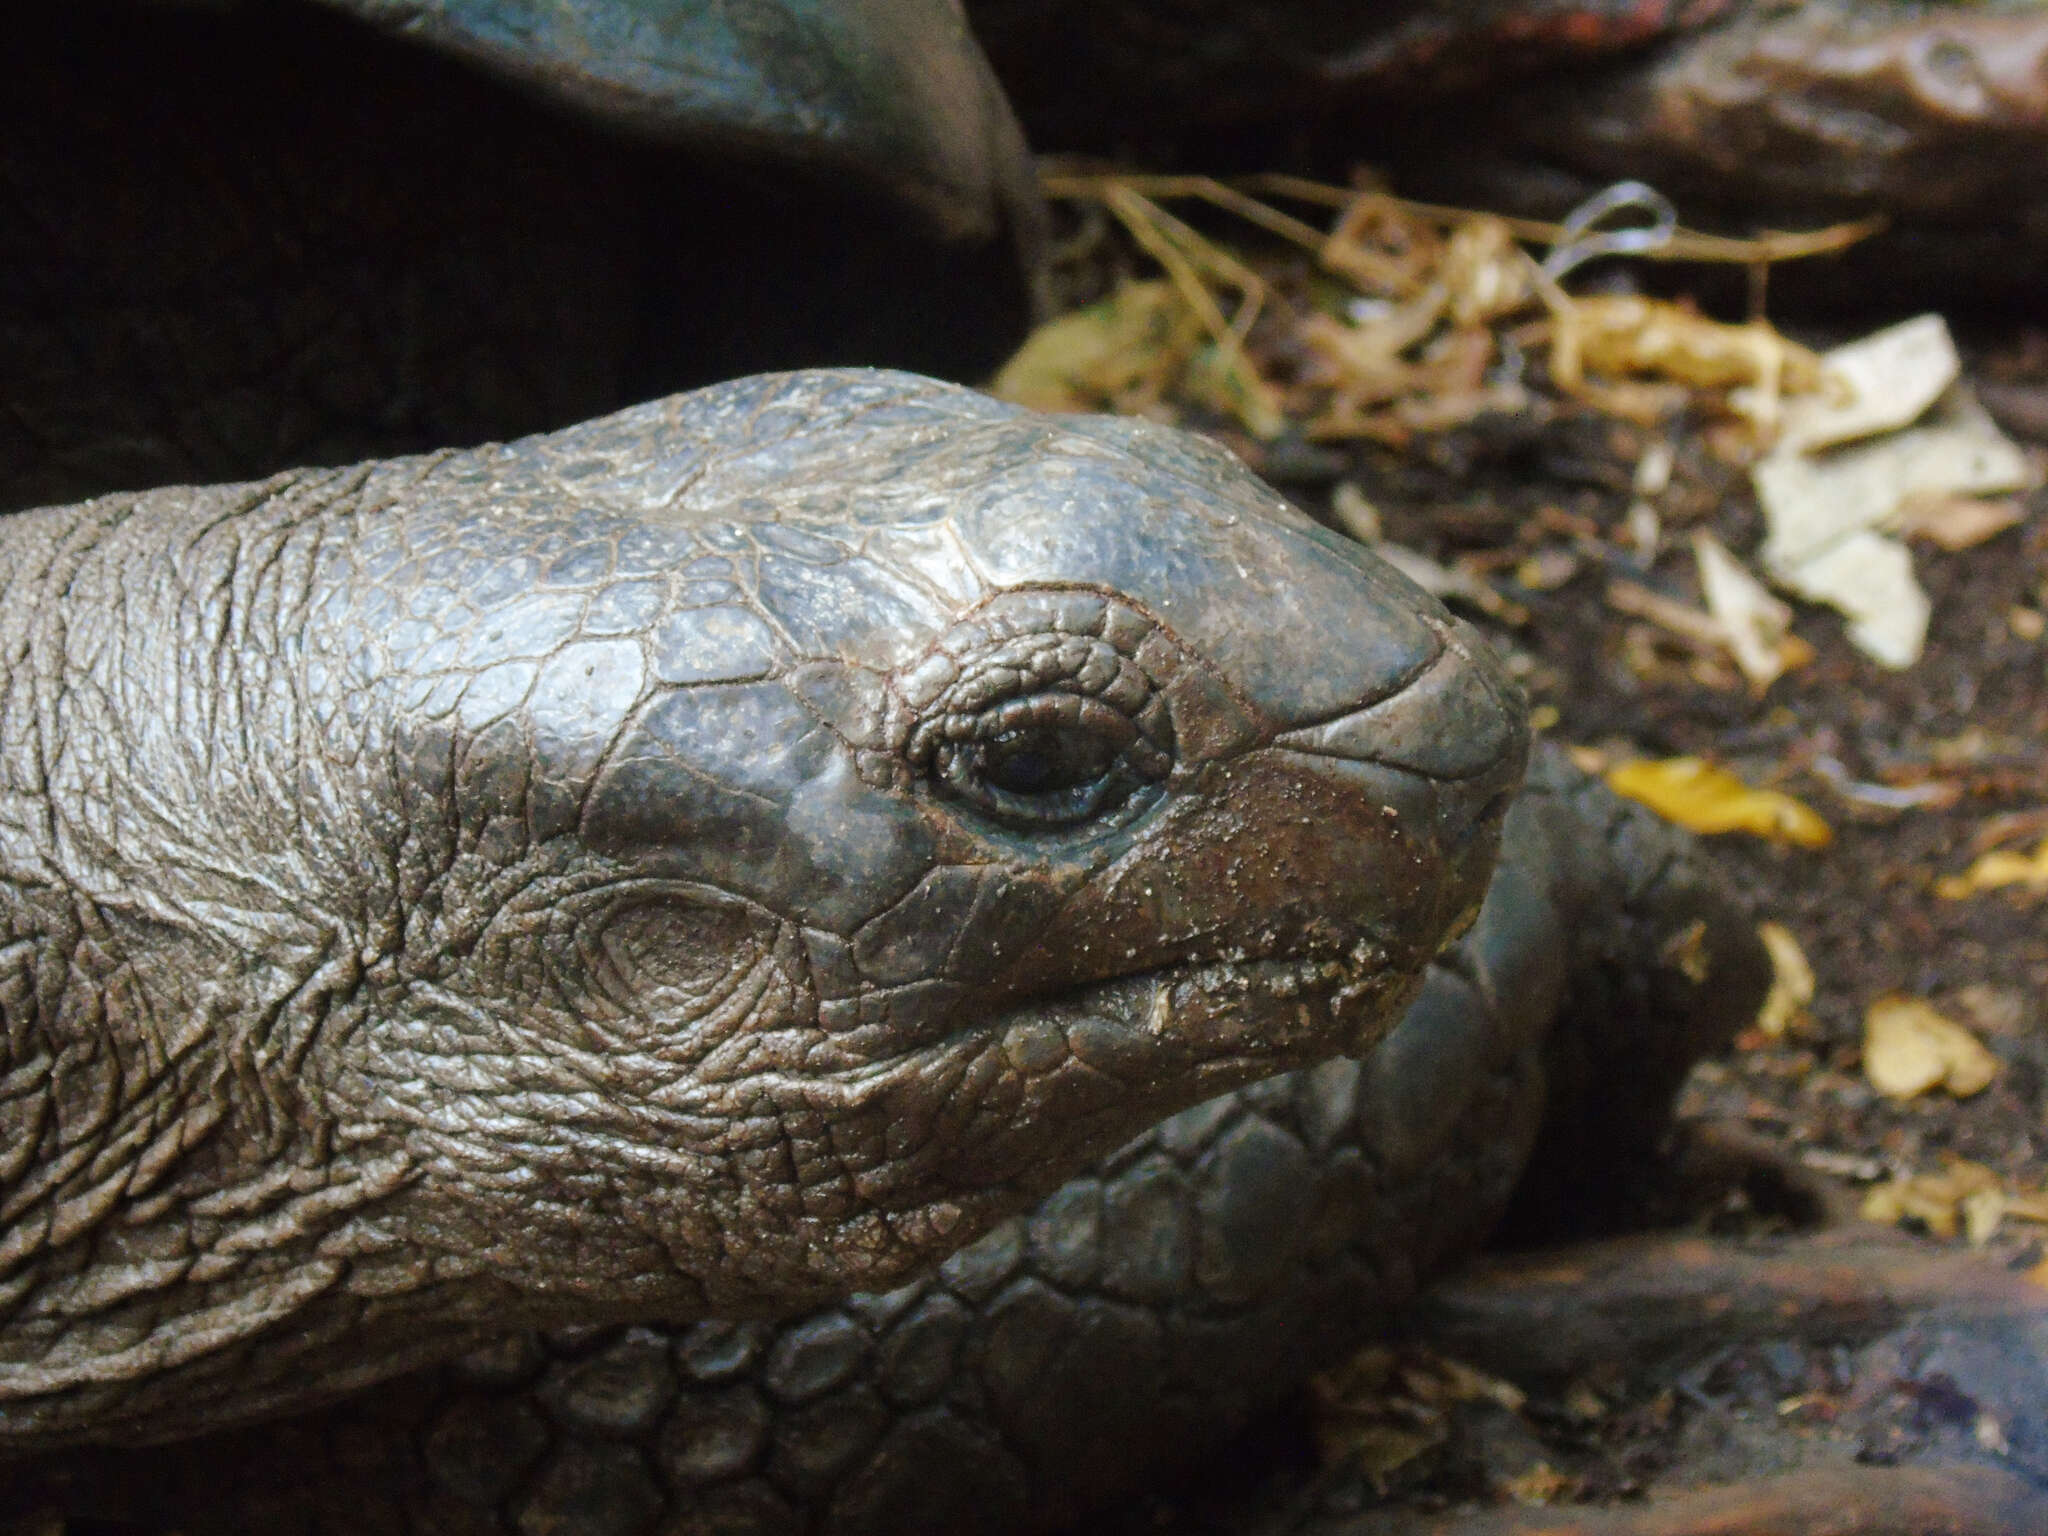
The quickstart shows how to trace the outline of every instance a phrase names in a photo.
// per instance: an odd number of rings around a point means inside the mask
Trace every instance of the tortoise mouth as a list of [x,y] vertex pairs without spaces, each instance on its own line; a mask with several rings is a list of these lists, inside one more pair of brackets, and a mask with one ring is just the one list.
[[[951,1101],[948,1126],[914,1157],[876,1174],[863,1191],[878,1206],[899,1210],[940,1198],[958,1205],[1016,1205],[1044,1193],[1172,1114],[1256,1081],[1343,1055],[1368,1053],[1391,1030],[1419,986],[1427,957],[1381,937],[1359,934],[1343,945],[1316,945],[1291,954],[1181,962],[1125,975],[1004,1009],[920,1055],[921,1068],[945,1060],[951,1080],[976,1085]],[[891,1098],[884,1090],[873,1107],[884,1109]]]
[[997,1040],[1011,1068],[1027,1080],[1058,1077],[1078,1068],[1096,1080],[1109,1079],[1131,1094],[1149,1097],[1148,1090],[1214,1089],[1342,1054],[1369,1052],[1395,1021],[1428,957],[1383,934],[1356,933],[1341,940],[1320,939],[1281,953],[1202,956],[1099,981],[1057,996],[1020,1004],[979,1023],[973,1032]]

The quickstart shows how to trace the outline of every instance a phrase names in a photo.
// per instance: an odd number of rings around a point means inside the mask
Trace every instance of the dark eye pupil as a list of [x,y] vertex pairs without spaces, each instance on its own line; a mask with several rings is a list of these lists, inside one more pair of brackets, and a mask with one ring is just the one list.
[[1040,792],[1047,787],[1053,771],[1052,762],[1042,753],[1029,750],[1020,750],[997,760],[991,767],[989,777],[997,787],[1012,793],[1029,794]]
[[1115,753],[1109,744],[1087,734],[1076,732],[1020,731],[999,737],[989,744],[982,770],[985,781],[1003,792],[1026,796],[1049,794],[1072,789],[1092,783],[1106,772]]

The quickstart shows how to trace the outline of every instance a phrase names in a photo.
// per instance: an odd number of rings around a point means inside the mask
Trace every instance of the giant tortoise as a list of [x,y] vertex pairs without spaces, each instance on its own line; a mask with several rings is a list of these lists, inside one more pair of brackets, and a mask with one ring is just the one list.
[[[1527,743],[1514,690],[1488,652],[1376,558],[1295,514],[1219,450],[1147,424],[1046,418],[906,374],[826,372],[749,378],[517,443],[218,486],[116,494],[11,520],[6,701],[8,1309],[0,1337],[7,1453],[168,1439],[305,1406],[468,1350],[451,1374],[392,1386],[366,1408],[380,1433],[298,1428],[263,1452],[234,1437],[169,1457],[61,1455],[15,1485],[38,1501],[201,1528],[393,1528],[642,1529],[665,1511],[685,1529],[1004,1529],[1058,1518],[1253,1407],[1484,1234],[1535,1148],[1543,1121],[1610,1154],[1653,1134],[1684,1065],[1756,1002],[1761,975],[1748,929],[1677,844],[1548,760],[1510,810]],[[1625,1051],[1625,1084],[1585,1067]],[[541,1324],[551,1342],[491,1342]]]
[[[1219,449],[1147,424],[1045,418],[903,373],[814,370],[738,380],[493,447],[438,447],[593,415],[700,366],[659,326],[707,296],[662,266],[623,287],[604,211],[674,233],[702,206],[641,207],[649,152],[623,139],[475,135],[522,120],[495,87],[292,6],[89,8],[25,24],[30,87],[0,94],[10,189],[7,501],[107,493],[8,521],[0,730],[7,1089],[0,1102],[0,1519],[62,1514],[153,1529],[560,1532],[1023,1529],[1062,1520],[1246,1418],[1483,1238],[1533,1157],[1558,1181],[1654,1140],[1679,1077],[1756,1002],[1764,970],[1744,920],[1678,839],[1541,753],[1518,795],[1528,743],[1515,691],[1485,647],[1376,558],[1294,513]],[[591,38],[659,39],[664,16],[829,18],[807,6],[368,5],[353,8],[615,123],[647,124],[644,78],[590,63]],[[983,242],[1014,281],[1033,218],[1008,121],[968,53],[938,121],[993,147],[960,187],[920,170],[906,199]],[[257,168],[265,130],[296,153],[305,112],[354,127],[296,172]],[[367,60],[438,127],[395,143]],[[198,116],[154,106],[166,76],[200,81]],[[889,58],[880,2],[859,12],[862,62]],[[38,133],[102,159],[61,175]],[[542,164],[552,203],[494,179]]]

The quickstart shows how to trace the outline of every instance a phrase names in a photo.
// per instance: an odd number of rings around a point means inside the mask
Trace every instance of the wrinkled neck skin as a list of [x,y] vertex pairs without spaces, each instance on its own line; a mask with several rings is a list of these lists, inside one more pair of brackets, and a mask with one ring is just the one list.
[[381,1269],[402,1293],[420,1289],[413,1253],[377,1219],[387,1198],[417,1178],[419,1153],[333,1091],[379,998],[430,979],[407,965],[405,925],[461,857],[454,828],[421,821],[399,833],[367,812],[396,805],[391,746],[309,697],[308,667],[346,667],[316,635],[315,594],[334,573],[322,545],[347,529],[363,475],[322,471],[246,489],[116,498],[13,518],[6,527],[4,798],[0,820],[7,1094],[1,1104],[0,1414],[65,1423],[117,1410],[132,1386],[181,1370],[225,1376],[245,1366],[237,1344],[288,1318],[331,1337],[376,1313]]
[[[1428,601],[1291,515],[1223,456],[1146,426],[1063,427],[904,376],[847,374],[744,381],[516,445],[102,500],[9,520],[0,624],[0,1022],[0,1455],[81,1439],[162,1439],[320,1399],[522,1324],[787,1312],[927,1266],[1163,1115],[1249,1080],[1377,1040],[1441,942],[1475,911],[1525,745],[1507,683]],[[1039,795],[1034,754],[1083,764],[1081,789]],[[1284,656],[1325,650],[1339,633],[1347,649],[1309,676]]]

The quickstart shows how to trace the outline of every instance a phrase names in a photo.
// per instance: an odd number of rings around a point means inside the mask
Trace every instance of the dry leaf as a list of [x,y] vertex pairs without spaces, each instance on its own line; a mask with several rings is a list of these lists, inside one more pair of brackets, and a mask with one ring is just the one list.
[[1751,477],[1770,532],[1758,556],[1774,580],[1805,598],[1830,604],[1850,616],[1850,640],[1884,666],[1900,670],[1919,660],[1931,609],[1905,548],[1888,534],[1899,526],[1907,502],[2012,491],[2033,485],[2035,473],[2025,454],[2008,440],[1963,384],[1942,395],[1924,424],[1812,458],[1795,450],[1796,436],[1755,465]]
[[1811,849],[1827,846],[1833,835],[1827,823],[1803,802],[1777,791],[1754,789],[1728,771],[1697,757],[1683,757],[1658,761],[1640,760],[1610,768],[1604,778],[1614,792],[1644,804],[1665,818],[1701,835],[1741,831]]
[[1538,1461],[1524,1473],[1502,1480],[1499,1485],[1516,1504],[1533,1507],[1548,1506],[1574,1490],[1577,1481],[1557,1471],[1546,1462]]
[[1515,313],[1528,304],[1533,294],[1533,267],[1521,250],[1508,226],[1495,216],[1477,215],[1460,224],[1453,232],[1441,258],[1440,275],[1449,295],[1449,315],[1460,328],[1481,326]]
[[2007,1201],[2002,1191],[1994,1189],[1976,1190],[1964,1196],[1960,1203],[1965,1237],[1971,1247],[1982,1249],[1996,1234],[2007,1213]]
[[1814,973],[1795,937],[1786,927],[1774,921],[1766,921],[1758,926],[1758,934],[1770,958],[1773,969],[1772,985],[1755,1022],[1757,1029],[1766,1036],[1778,1038],[1814,999],[1816,984]]
[[1858,1183],[1871,1183],[1883,1175],[1886,1165],[1877,1157],[1818,1147],[1807,1147],[1800,1150],[1799,1159],[1801,1164],[1832,1177]]
[[1903,536],[1925,538],[1947,552],[1957,552],[1975,546],[2021,522],[2026,514],[2023,502],[2014,496],[1994,500],[1937,493],[1909,496],[1899,509],[1899,531]]
[[1875,1000],[1866,1012],[1863,1054],[1865,1075],[1879,1092],[1895,1099],[1909,1099],[1940,1086],[1956,1097],[1969,1097],[1989,1086],[1999,1071],[2000,1061],[1969,1032],[1921,999],[1892,994]]
[[1515,568],[1514,577],[1517,584],[1526,590],[1547,592],[1560,588],[1576,576],[1580,568],[1579,558],[1569,550],[1552,547],[1540,551],[1520,561]]
[[1908,551],[1896,541],[1874,532],[1851,533],[1795,564],[1773,568],[1781,584],[1810,601],[1828,603],[1849,618],[1848,637],[1857,648],[1889,670],[1905,670],[1921,657],[1931,616],[1931,603],[1915,576]]
[[2011,1219],[2039,1224],[2048,1224],[2048,1191],[2034,1191],[2008,1195],[2005,1204],[2005,1215]]
[[1781,447],[1757,465],[1752,474],[1770,527],[1761,557],[1769,569],[1796,565],[1839,539],[1859,531],[1897,528],[1902,507],[1911,499],[2002,494],[2031,488],[2036,475],[2024,452],[2004,435],[1965,385],[1951,389],[1921,425],[1812,458]]
[[1330,510],[1334,521],[1353,538],[1369,546],[1378,544],[1385,538],[1383,522],[1380,512],[1355,482],[1346,480],[1338,483],[1331,496]]
[[2044,839],[2031,856],[2011,850],[1996,850],[1983,854],[1960,875],[1943,877],[1935,882],[1936,894],[1945,899],[1960,899],[1982,891],[2017,885],[2023,886],[2032,894],[2048,893],[2048,839]]
[[1581,1424],[1592,1424],[1604,1420],[1611,1411],[1609,1405],[1593,1387],[1583,1380],[1575,1380],[1567,1387],[1559,1405],[1568,1417]]
[[1388,541],[1374,545],[1375,552],[1402,574],[1431,595],[1445,601],[1456,600],[1466,602],[1499,622],[1518,627],[1529,622],[1530,615],[1527,609],[1502,597],[1469,566],[1447,567],[1408,547]]
[[1711,615],[1627,579],[1618,578],[1610,583],[1606,595],[1607,603],[1619,612],[1649,620],[1696,649],[1725,652],[1729,645],[1729,636],[1725,628]]
[[1961,375],[1961,361],[1944,320],[1937,314],[1925,314],[1831,350],[1821,358],[1822,370],[1833,386],[1787,406],[1783,446],[1787,451],[1806,452],[1903,428],[1919,418]]
[[1810,657],[1810,648],[1789,643],[1792,610],[1776,598],[1711,534],[1703,531],[1693,534],[1693,544],[1702,590],[1709,612],[1724,631],[1729,651],[1759,695],[1794,663],[1802,649]]
[[1662,496],[1669,487],[1676,460],[1676,451],[1669,439],[1655,439],[1646,445],[1639,457],[1632,476],[1632,491],[1637,498],[1650,499]]
[[1955,1158],[1939,1173],[1897,1179],[1868,1191],[1860,1206],[1862,1218],[1890,1226],[1916,1219],[1933,1235],[1950,1239],[1964,1229],[1966,1202],[1977,1199],[1980,1214],[1990,1208],[1983,1198],[2003,1199],[1998,1175],[1984,1165]]
[[1675,302],[1632,295],[1600,295],[1571,299],[1553,291],[1545,296],[1553,303],[1552,370],[1561,387],[1577,393],[1588,371],[1612,377],[1650,375],[1702,389],[1759,388],[1770,393],[1816,388],[1820,380],[1820,358],[1759,321],[1736,325],[1713,321]]
[[1367,1346],[1336,1367],[1310,1379],[1316,1434],[1325,1464],[1348,1463],[1379,1479],[1449,1438],[1449,1408],[1459,1402],[1485,1400],[1518,1413],[1525,1396],[1511,1384],[1450,1359],[1422,1350]]
[[1454,1359],[1431,1353],[1412,1362],[1403,1376],[1411,1391],[1424,1400],[1458,1402],[1487,1401],[1510,1412],[1520,1412],[1526,1401],[1526,1394],[1512,1383]]
[[1035,409],[1072,412],[1105,410],[1133,411],[1158,401],[1189,363],[1202,338],[1199,324],[1180,302],[1170,282],[1126,282],[1110,298],[1042,324],[998,373],[990,392],[1003,399]]
[[1386,1422],[1364,1422],[1326,1428],[1319,1440],[1324,1464],[1353,1467],[1370,1479],[1380,1481],[1449,1438],[1448,1424],[1432,1421],[1416,1427]]
[[1954,1003],[1965,1014],[1967,1022],[1977,1033],[2010,1037],[2020,1033],[2025,1025],[2027,1002],[2025,995],[2017,989],[1979,982],[1965,985],[1954,994]]

